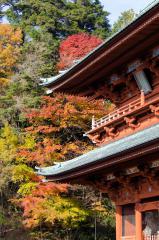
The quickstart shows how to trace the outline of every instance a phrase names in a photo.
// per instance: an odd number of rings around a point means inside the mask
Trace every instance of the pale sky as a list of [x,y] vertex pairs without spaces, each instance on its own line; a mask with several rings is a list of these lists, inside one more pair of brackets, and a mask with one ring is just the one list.
[[138,13],[142,10],[148,5],[154,1],[152,0],[101,0],[101,1],[105,8],[110,14],[109,17],[111,25],[114,21],[116,21],[121,12],[122,12],[129,9],[134,9],[136,13]]

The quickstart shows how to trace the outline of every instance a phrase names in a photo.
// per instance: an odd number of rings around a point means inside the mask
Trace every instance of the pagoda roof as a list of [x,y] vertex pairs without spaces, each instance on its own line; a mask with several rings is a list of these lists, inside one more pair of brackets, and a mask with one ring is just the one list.
[[[53,91],[58,91],[72,93],[77,93],[79,90],[79,83],[84,82],[84,85],[86,85],[86,81],[94,81],[98,79],[92,78],[94,72],[98,72],[98,68],[101,67],[107,68],[107,71],[110,71],[116,67],[123,64],[128,60],[128,55],[124,60],[124,56],[129,50],[129,55],[135,54],[135,51],[139,51],[136,46],[140,43],[142,46],[142,41],[150,41],[149,37],[153,34],[157,35],[157,31],[158,27],[157,24],[159,17],[159,0],[157,0],[147,6],[136,18],[129,24],[118,32],[109,38],[96,48],[70,68],[65,70],[61,72],[57,75],[49,78],[43,78],[44,83],[43,81],[42,85],[49,88]],[[110,65],[112,62],[116,62],[116,65],[113,65],[111,69]],[[118,63],[117,64],[117,60],[121,55],[122,57]],[[98,73],[96,78],[100,77]],[[48,93],[52,93],[49,89]],[[133,53],[130,54],[131,49]],[[150,45],[153,43],[149,43]],[[136,49],[133,48],[136,47]]]
[[37,167],[38,173],[37,171],[38,175],[40,175],[44,176],[49,179],[50,178],[54,181],[58,181],[67,179],[72,172],[77,172],[77,170],[85,169],[91,168],[91,166],[97,163],[104,162],[105,164],[105,168],[107,168],[113,166],[118,162],[114,160],[109,161],[111,157],[111,159],[115,158],[116,156],[120,156],[124,154],[125,152],[129,152],[132,150],[137,149],[141,149],[141,145],[142,147],[153,142],[155,142],[159,140],[159,124],[157,124],[131,135],[119,140],[113,142],[104,146],[98,148],[80,156],[73,159],[69,161],[62,162],[50,167],[38,168]]

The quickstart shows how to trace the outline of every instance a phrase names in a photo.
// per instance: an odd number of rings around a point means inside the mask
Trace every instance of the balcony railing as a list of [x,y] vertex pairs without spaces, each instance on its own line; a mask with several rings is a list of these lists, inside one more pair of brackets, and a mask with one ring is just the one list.
[[139,108],[145,104],[145,96],[143,91],[141,91],[141,95],[140,98],[134,101],[133,101],[127,105],[124,106],[114,111],[98,120],[92,119],[92,130],[96,128],[101,126],[106,125],[109,123],[113,122],[113,121],[118,119],[124,116],[125,116],[135,110]]

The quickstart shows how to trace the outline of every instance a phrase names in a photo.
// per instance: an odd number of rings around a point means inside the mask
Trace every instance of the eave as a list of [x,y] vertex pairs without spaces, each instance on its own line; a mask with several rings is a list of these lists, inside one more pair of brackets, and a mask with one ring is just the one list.
[[133,159],[139,160],[137,159],[143,155],[147,155],[153,152],[159,151],[159,123],[148,128],[129,136],[96,149],[85,154],[72,160],[62,163],[58,166],[55,166],[43,168],[38,168],[38,174],[46,177],[47,180],[56,181],[66,181],[71,179],[75,179],[101,170],[108,171],[106,170],[112,169],[116,167],[121,163],[125,163]]
[[89,87],[93,82],[97,82],[99,80],[104,76],[107,76],[112,73],[114,69],[118,70],[119,69],[140,53],[144,53],[145,49],[148,49],[153,47],[155,43],[157,43],[159,39],[159,3],[157,0],[157,3],[141,15],[135,20],[125,28],[106,41],[88,55],[81,61],[77,64],[60,75],[51,82],[44,85],[53,91],[66,92],[72,94],[79,94],[84,91],[85,87]]

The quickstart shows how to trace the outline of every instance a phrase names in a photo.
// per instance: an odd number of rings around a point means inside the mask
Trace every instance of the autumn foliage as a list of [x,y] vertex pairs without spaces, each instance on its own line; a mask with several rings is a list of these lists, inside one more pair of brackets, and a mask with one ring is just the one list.
[[[18,191],[20,198],[19,200],[24,210],[24,224],[28,227],[37,227],[42,222],[45,224],[53,224],[57,222],[63,225],[77,226],[80,222],[85,221],[88,215],[88,212],[79,206],[77,201],[68,198],[67,193],[68,186],[64,184],[47,183],[43,184],[39,183],[40,179],[38,179],[30,166],[46,166],[54,165],[54,162],[61,162],[72,158],[92,149],[94,148],[87,138],[83,139],[83,133],[90,128],[91,120],[92,116],[100,117],[109,112],[111,108],[102,100],[90,101],[85,97],[72,96],[60,94],[57,94],[52,97],[42,97],[42,102],[39,109],[30,109],[26,115],[29,126],[25,129],[23,143],[18,148],[16,160],[19,164],[13,168],[13,180],[20,183],[20,187]],[[65,196],[60,196],[62,192]]]
[[[72,159],[95,148],[94,144],[83,134],[90,129],[92,116],[99,118],[111,111],[111,106],[102,100],[93,101],[86,97],[72,96],[56,94],[51,97],[45,96],[45,89],[39,85],[39,78],[53,76],[59,70],[67,69],[73,65],[102,43],[100,37],[104,39],[109,33],[108,13],[104,11],[99,1],[44,1],[40,0],[34,1],[2,1],[0,8],[0,44],[0,85],[1,89],[0,98],[0,200],[0,238],[11,239],[24,239],[37,240],[44,239],[52,240],[94,239],[94,218],[101,227],[106,226],[108,230],[103,233],[104,238],[110,230],[111,225],[110,221],[113,217],[113,211],[109,214],[102,199],[101,195],[92,189],[82,186],[45,182],[44,177],[36,175],[36,166],[41,167],[49,166]],[[3,24],[3,16],[8,20],[9,24]],[[76,34],[69,37],[70,34]]]
[[0,84],[5,84],[10,78],[14,72],[16,65],[17,62],[20,55],[20,45],[22,42],[22,33],[20,29],[15,28],[8,24],[0,24]]
[[[49,214],[49,207],[53,209],[54,205],[49,206],[49,198],[50,200],[50,205],[51,203],[51,199],[52,197],[52,201],[59,200],[63,201],[62,200],[61,196],[60,198],[60,193],[67,193],[67,188],[68,188],[67,184],[62,184],[50,183],[44,184],[40,183],[35,187],[33,188],[31,192],[16,202],[21,204],[21,206],[24,210],[23,216],[24,216],[24,222],[25,227],[32,228],[36,227],[40,224],[41,218],[42,217],[46,221],[50,222],[47,219],[52,217],[52,221],[54,221],[58,219],[58,214],[60,213],[55,208],[53,212]],[[56,203],[60,208],[60,204],[59,201],[56,201]]]
[[58,64],[58,69],[61,70],[65,69],[69,67],[70,67],[76,63],[76,61],[80,60],[89,53],[95,48],[102,43],[102,40],[98,37],[84,33],[80,33],[68,37],[67,39],[61,42],[59,51],[60,55],[60,61]]
[[42,103],[40,109],[30,109],[26,115],[29,125],[25,130],[28,135],[30,133],[31,139],[27,138],[26,143],[19,148],[18,153],[18,157],[20,161],[31,162],[35,164],[42,165],[52,165],[56,161],[63,161],[67,159],[70,159],[92,148],[87,139],[83,140],[83,133],[90,128],[92,116],[96,116],[98,118],[110,111],[110,106],[103,102],[103,100],[93,101],[88,101],[88,98],[84,97],[64,95],[60,94],[57,94],[52,97],[42,97]]

